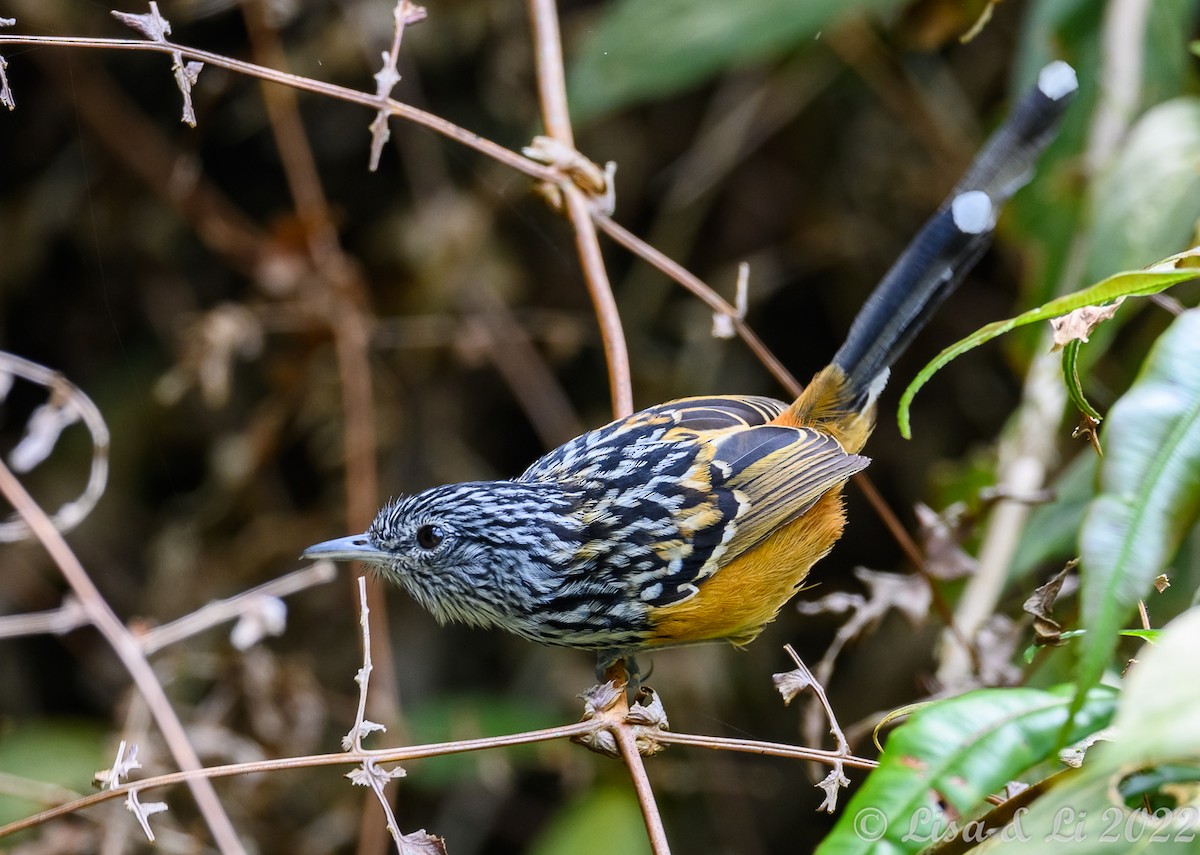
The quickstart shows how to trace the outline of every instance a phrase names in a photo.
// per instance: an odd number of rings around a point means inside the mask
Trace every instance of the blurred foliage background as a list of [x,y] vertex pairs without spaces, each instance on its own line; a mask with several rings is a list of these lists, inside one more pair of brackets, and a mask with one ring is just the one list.
[[[911,529],[915,502],[980,510],[979,490],[994,481],[995,441],[1017,407],[1036,335],[1014,336],[953,363],[915,402],[913,441],[901,441],[890,414],[902,386],[937,350],[983,325],[1117,270],[1144,265],[1188,245],[1199,212],[1194,0],[1154,0],[1125,121],[1147,121],[1101,165],[1085,160],[1103,63],[1102,24],[1111,4],[1086,0],[975,1],[614,0],[560,4],[578,149],[596,162],[618,162],[616,219],[731,297],[737,262],[751,262],[749,323],[801,380],[825,365],[872,285],[943,197],[1009,101],[1049,58],[1076,66],[1084,89],[1038,178],[1003,219],[995,249],[897,367],[870,447],[872,480]],[[62,372],[96,400],[113,431],[111,484],[98,509],[69,539],[118,614],[131,622],[162,623],[294,569],[305,545],[347,532],[341,385],[322,281],[296,274],[312,225],[293,199],[258,82],[206,67],[195,89],[198,128],[183,127],[166,57],[157,55],[22,46],[4,51],[19,109],[0,118],[0,347]],[[396,122],[378,173],[367,172],[367,110],[305,95],[299,108],[341,244],[365,286],[380,487],[377,500],[447,481],[514,476],[542,451],[611,417],[604,360],[567,224],[533,194],[527,178],[423,129]],[[353,720],[359,645],[353,589],[345,570],[335,583],[291,597],[285,633],[241,653],[216,629],[154,659],[207,764],[330,751]],[[396,802],[402,827],[444,834],[453,853],[639,852],[641,822],[623,768],[566,744],[411,763]],[[444,628],[395,592],[388,598],[400,716],[383,739],[389,744],[493,734],[571,721],[593,676],[591,656],[456,627]],[[84,790],[123,732],[147,727],[129,700],[129,679],[94,631],[0,641],[0,771]],[[444,0],[404,36],[397,96],[515,150],[540,131],[527,8],[518,2]],[[806,852],[829,827],[811,771],[794,762],[671,749],[649,770],[677,852]],[[818,660],[841,620],[788,609],[746,653],[718,646],[657,654],[649,680],[664,696],[674,729],[798,742],[801,715],[781,704],[769,676],[788,667],[782,644]],[[712,339],[710,313],[660,274],[609,244],[605,253],[628,337],[637,405],[705,392],[784,394],[740,342]],[[246,16],[266,17],[292,71],[366,90],[391,35],[391,6],[381,0],[278,1],[248,13],[225,0],[163,0],[175,41],[277,66]],[[219,782],[236,826],[264,852],[350,852],[357,840],[363,796],[332,770],[319,768]],[[933,691],[940,623],[916,627],[893,615],[842,656],[829,695],[845,726]],[[808,598],[857,587],[853,567],[908,572],[902,551],[854,488],[846,537],[815,572]],[[1122,391],[1170,314],[1147,306],[1087,349],[1089,391],[1101,407]],[[104,4],[85,0],[12,0],[0,6],[23,33],[129,37]],[[56,608],[65,584],[36,544],[0,550],[0,613],[16,614]],[[1070,553],[1070,515],[1032,532],[1004,601],[1008,614]],[[19,839],[20,852],[92,851],[102,827],[137,836],[118,805]],[[74,427],[51,460],[24,479],[47,508],[73,497],[86,476],[87,442]],[[13,447],[40,393],[18,383],[3,404],[3,448]],[[196,828],[185,791],[174,790],[164,828]],[[146,773],[169,761],[151,734],[141,736]],[[1060,467],[1084,450],[1062,426]],[[28,800],[0,800],[7,819],[32,811]],[[958,40],[986,10],[992,16],[969,43]],[[187,838],[166,834],[162,847],[190,851]]]

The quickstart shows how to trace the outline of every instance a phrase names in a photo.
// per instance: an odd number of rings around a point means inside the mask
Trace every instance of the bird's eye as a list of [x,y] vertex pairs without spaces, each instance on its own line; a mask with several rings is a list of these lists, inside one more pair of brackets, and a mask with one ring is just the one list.
[[441,544],[445,536],[443,529],[439,526],[435,525],[424,525],[419,528],[416,533],[416,542],[422,549],[431,550]]

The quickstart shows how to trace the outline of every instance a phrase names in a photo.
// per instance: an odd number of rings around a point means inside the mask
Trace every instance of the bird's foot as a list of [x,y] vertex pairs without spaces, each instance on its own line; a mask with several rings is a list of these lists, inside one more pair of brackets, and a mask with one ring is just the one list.
[[632,735],[639,754],[647,756],[657,753],[666,747],[654,738],[655,731],[669,731],[669,725],[663,704],[654,690],[640,684],[640,673],[632,657],[625,655],[602,655],[598,658],[597,673],[600,684],[592,687],[579,696],[585,701],[584,721],[594,721],[597,726],[595,730],[573,739],[593,751],[615,757],[620,755],[617,733],[622,730]]

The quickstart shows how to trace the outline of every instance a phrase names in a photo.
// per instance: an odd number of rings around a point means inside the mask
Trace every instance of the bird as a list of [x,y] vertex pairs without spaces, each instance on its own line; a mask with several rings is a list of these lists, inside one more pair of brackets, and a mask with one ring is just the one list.
[[598,675],[623,664],[635,676],[635,654],[722,639],[740,648],[754,640],[802,586],[812,566],[831,551],[845,527],[842,487],[871,461],[860,453],[874,427],[876,403],[894,361],[988,247],[999,208],[1028,180],[1038,157],[1054,136],[1078,83],[1069,64],[1050,62],[982,148],[958,184],[877,286],[852,323],[844,343],[793,402],[741,394],[684,398],[652,406],[584,433],[542,456],[516,478],[438,486],[387,502],[365,532],[316,544],[302,552],[305,558],[362,561],[404,590],[440,622],[503,629],[536,643],[595,651]]

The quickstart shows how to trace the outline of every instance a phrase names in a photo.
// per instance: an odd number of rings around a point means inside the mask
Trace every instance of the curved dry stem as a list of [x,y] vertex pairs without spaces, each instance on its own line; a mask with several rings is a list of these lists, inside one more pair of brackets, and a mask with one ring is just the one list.
[[[38,412],[56,412],[60,416],[50,419],[54,424],[37,436],[32,421],[22,445],[38,446],[27,468],[35,467],[50,452],[57,441],[58,431],[79,417],[91,435],[93,450],[88,480],[83,492],[75,499],[62,505],[50,518],[55,528],[61,532],[70,531],[89,515],[104,492],[107,482],[110,435],[104,418],[92,400],[80,389],[57,372],[36,363],[6,352],[0,352],[0,375],[15,376],[45,388],[49,394],[49,401]],[[20,513],[0,523],[0,542],[14,542],[30,538],[32,528]],[[0,402],[6,396],[0,391]],[[7,389],[7,384],[0,384],[0,388]]]
[[[55,562],[88,614],[91,622],[114,650],[148,705],[171,753],[182,770],[200,771],[203,766],[164,690],[137,641],[112,610],[52,521],[28,493],[6,465],[0,462],[0,491],[24,519]],[[241,853],[244,849],[210,782],[202,777],[189,782],[192,793],[217,845],[222,852]]]

